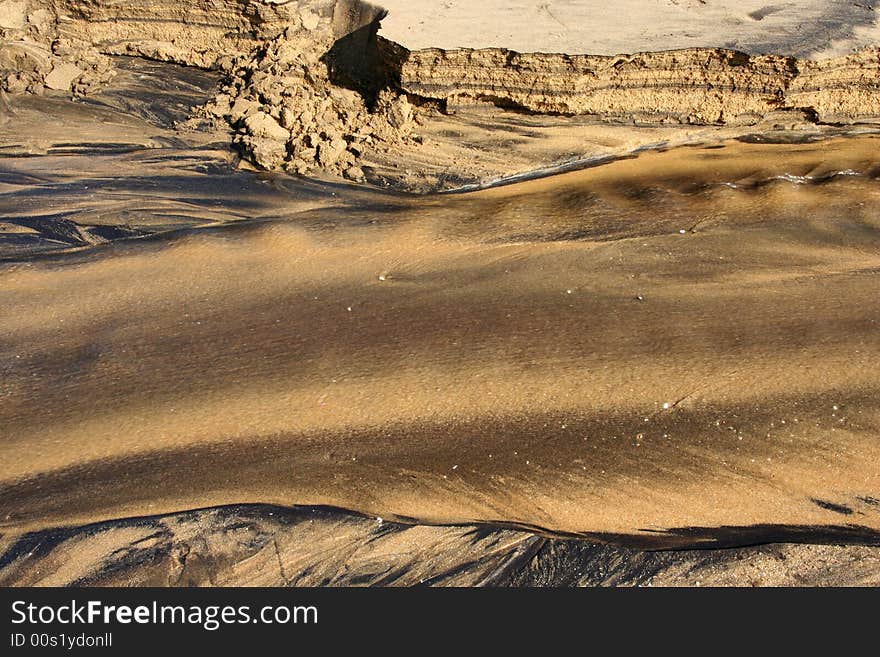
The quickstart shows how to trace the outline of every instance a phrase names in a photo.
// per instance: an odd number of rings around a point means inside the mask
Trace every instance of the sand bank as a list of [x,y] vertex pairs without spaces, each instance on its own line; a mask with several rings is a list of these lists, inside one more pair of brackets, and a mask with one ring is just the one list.
[[[86,94],[105,86],[116,70],[107,55],[134,55],[222,71],[224,76],[213,98],[196,113],[202,120],[233,127],[236,147],[258,168],[307,174],[320,170],[358,181],[366,179],[364,164],[377,155],[393,160],[408,152],[424,150],[423,159],[443,158],[441,143],[424,138],[435,122],[455,107],[486,103],[520,111],[590,116],[602,122],[755,125],[778,111],[795,111],[808,123],[862,122],[880,118],[877,89],[880,53],[871,39],[852,36],[861,28],[874,24],[869,5],[810,3],[804,9],[825,38],[850,38],[847,54],[821,61],[793,54],[774,22],[784,20],[793,25],[793,13],[764,6],[745,13],[760,35],[764,29],[778,37],[777,49],[750,47],[751,53],[704,45],[682,49],[683,42],[652,38],[647,41],[664,50],[627,55],[575,54],[597,50],[567,50],[568,54],[521,53],[506,49],[409,49],[379,34],[386,10],[358,0],[314,0],[284,3],[257,0],[189,5],[158,0],[141,6],[107,1],[85,4],[60,0],[11,0],[4,3],[4,37],[0,59],[0,90],[43,93],[46,89]],[[637,22],[662,30],[666,22],[653,23],[653,13],[668,13],[667,22],[695,14],[715,26],[718,12],[738,13],[727,3],[701,3],[698,8],[660,3],[637,12]],[[517,5],[499,12],[514,22],[528,19]],[[572,8],[573,13],[597,9],[589,3]],[[547,2],[539,11],[557,16]],[[443,26],[446,14],[432,19]]]

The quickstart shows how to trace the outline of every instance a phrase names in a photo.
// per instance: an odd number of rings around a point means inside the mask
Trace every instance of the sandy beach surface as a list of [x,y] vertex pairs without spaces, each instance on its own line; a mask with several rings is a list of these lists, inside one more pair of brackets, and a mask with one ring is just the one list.
[[461,0],[383,0],[390,16],[383,22],[383,35],[410,48],[506,48],[522,52],[588,53],[609,55],[699,47],[704,48],[725,47],[753,54],[766,53],[802,56],[833,56],[876,44],[880,35],[876,21],[877,2],[851,2],[843,0],[810,0],[794,2],[768,2],[764,0],[621,0],[611,3],[600,0],[488,0],[478,3]]
[[[377,37],[381,12],[357,2],[262,3],[260,29],[228,8],[182,24],[176,3],[156,2],[156,22],[103,1],[80,12],[70,2],[5,2],[0,12],[0,291],[0,584],[269,585],[876,585],[880,535],[880,331],[880,211],[876,17],[871,3],[625,2],[614,7],[592,2],[389,3]],[[537,52],[602,55],[646,51],[651,55],[580,60]],[[68,63],[77,69],[65,87],[56,80]],[[59,33],[69,49],[46,44]],[[180,50],[183,34],[200,47]]]

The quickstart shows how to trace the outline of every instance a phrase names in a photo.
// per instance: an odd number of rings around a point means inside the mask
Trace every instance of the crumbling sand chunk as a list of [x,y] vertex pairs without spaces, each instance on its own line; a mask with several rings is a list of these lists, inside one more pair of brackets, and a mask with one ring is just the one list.
[[44,82],[46,87],[50,89],[66,91],[70,89],[73,82],[83,74],[83,70],[74,64],[70,63],[62,63],[56,65],[50,73],[45,78]]
[[0,29],[20,30],[25,28],[27,21],[27,2],[24,0],[2,0],[0,3]]
[[266,139],[286,142],[290,137],[290,132],[279,124],[271,115],[261,111],[249,115],[245,118],[244,123],[247,132],[254,137],[261,139]]

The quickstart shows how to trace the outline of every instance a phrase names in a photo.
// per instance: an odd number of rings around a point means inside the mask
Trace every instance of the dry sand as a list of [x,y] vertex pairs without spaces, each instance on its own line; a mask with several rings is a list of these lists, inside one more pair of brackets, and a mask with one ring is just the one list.
[[808,0],[777,2],[762,0],[570,0],[487,0],[477,3],[466,0],[383,0],[390,14],[383,22],[383,35],[413,50],[425,48],[506,48],[522,52],[542,52],[603,55],[688,48],[729,48],[752,54],[774,54],[813,57],[835,56],[878,43],[880,36],[876,20],[877,2],[851,2],[847,0]]
[[[68,0],[7,0],[0,14],[4,38],[0,43],[0,91],[40,94],[69,91],[86,96],[104,89],[119,71],[108,55],[132,55],[221,71],[220,86],[192,119],[195,128],[233,128],[235,147],[257,168],[313,175],[320,171],[358,181],[377,182],[367,167],[386,162],[405,171],[415,162],[418,171],[447,162],[471,174],[461,150],[442,138],[450,111],[475,105],[493,105],[522,112],[591,117],[594,122],[715,126],[761,126],[781,111],[796,114],[800,123],[845,124],[872,122],[880,115],[876,87],[880,65],[880,53],[871,37],[859,42],[850,38],[860,27],[875,25],[870,5],[811,3],[795,14],[778,5],[750,12],[751,23],[798,20],[798,38],[803,37],[804,14],[821,38],[847,44],[835,58],[816,61],[815,49],[795,48],[782,42],[778,25],[767,24],[778,39],[763,49],[745,46],[745,52],[730,49],[739,43],[651,41],[654,52],[602,56],[602,48],[583,55],[522,53],[500,48],[477,50],[411,50],[380,34],[385,11],[360,0],[313,0],[285,3],[254,1],[244,8],[231,0],[192,7],[162,0],[139,6],[103,1],[86,5]],[[637,26],[683,25],[682,6],[655,6],[668,17],[658,20],[649,9],[631,13]],[[692,8],[717,32],[718,12],[735,13],[730,3],[702,3]],[[529,21],[523,5],[515,4],[499,12],[517,26]],[[480,138],[492,140],[495,121],[484,126]],[[625,38],[630,53],[645,44]],[[548,35],[539,30],[528,32],[538,43]],[[595,9],[595,5],[575,5],[574,13]],[[495,144],[477,150],[503,153]],[[555,15],[547,2],[538,10]],[[656,134],[639,145],[657,143]]]

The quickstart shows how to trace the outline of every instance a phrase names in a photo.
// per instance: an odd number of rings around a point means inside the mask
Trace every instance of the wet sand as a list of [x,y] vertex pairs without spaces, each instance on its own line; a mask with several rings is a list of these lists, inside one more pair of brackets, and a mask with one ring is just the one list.
[[128,519],[28,535],[15,542],[0,543],[0,584],[7,586],[623,586],[874,586],[880,583],[880,552],[876,546],[860,545],[853,534],[842,531],[827,537],[828,543],[846,543],[850,545],[816,544],[816,535],[790,533],[784,543],[722,549],[638,550],[579,540],[550,538],[519,530],[485,526],[433,526],[400,524],[325,508],[286,508],[249,505],[186,512],[167,516]]
[[802,145],[730,143],[721,148],[669,150],[590,169],[468,194],[389,199],[382,207],[351,208],[331,222],[325,212],[301,213],[296,221],[245,223],[2,265],[4,403],[3,526],[10,531],[243,502],[331,505],[379,516],[431,523],[498,522],[578,535],[667,536],[669,546],[688,543],[672,530],[756,525],[817,526],[858,525],[870,536],[879,528],[877,456],[877,138],[869,136]]

